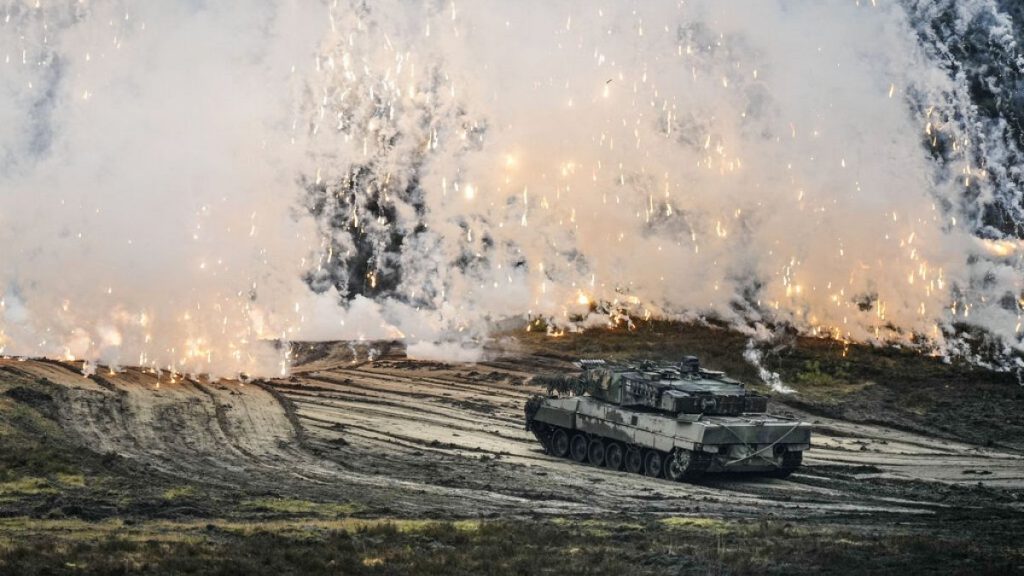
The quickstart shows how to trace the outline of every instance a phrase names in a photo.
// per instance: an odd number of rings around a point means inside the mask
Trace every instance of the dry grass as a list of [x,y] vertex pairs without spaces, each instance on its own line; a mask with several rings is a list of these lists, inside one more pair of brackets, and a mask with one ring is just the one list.
[[[47,397],[53,386],[0,372],[0,510],[6,518],[0,518],[0,574],[406,574],[797,574],[1011,573],[1024,571],[1024,555],[1017,543],[1024,540],[1024,520],[1008,515],[993,523],[977,515],[951,522],[931,521],[920,526],[883,526],[860,519],[848,526],[790,524],[768,520],[739,521],[693,516],[532,520],[526,519],[440,521],[417,518],[361,518],[359,505],[243,494],[212,500],[207,487],[136,474],[76,445],[47,413]],[[861,410],[865,418],[890,417],[905,422],[948,426],[951,434],[981,434],[990,429],[1010,436],[1020,429],[1024,395],[992,374],[905,353],[801,340],[767,360],[813,409]],[[742,357],[747,338],[720,328],[651,322],[634,332],[607,331],[556,338],[520,333],[526,345],[560,357],[671,358],[695,353],[705,365],[754,383],[756,375]],[[205,515],[176,521],[158,519],[132,503],[144,500],[186,505]],[[64,500],[106,504],[120,516],[86,520],[47,502]],[[20,402],[5,394],[16,387],[31,391]]]
[[770,521],[732,522],[714,519],[678,517],[655,521],[489,521],[451,522],[389,519],[297,520],[262,523],[201,522],[151,522],[129,525],[116,521],[94,523],[16,519],[0,520],[0,574],[97,574],[138,572],[152,574],[396,574],[650,574],[765,574],[860,574],[910,574],[935,572],[985,574],[1011,573],[1024,559],[1020,549],[935,534],[899,533],[876,534],[855,532],[839,527],[798,527]]

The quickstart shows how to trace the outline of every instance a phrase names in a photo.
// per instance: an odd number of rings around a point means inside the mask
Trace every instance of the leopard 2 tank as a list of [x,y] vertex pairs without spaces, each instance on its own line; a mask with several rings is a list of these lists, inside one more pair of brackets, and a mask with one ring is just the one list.
[[612,363],[601,360],[584,360],[577,363],[580,373],[536,376],[533,381],[548,387],[548,394],[532,396],[525,405],[526,428],[536,436],[548,454],[594,465],[680,481],[696,479],[709,472],[754,472],[785,478],[801,465],[803,452],[810,448],[810,423],[767,414],[767,398],[746,389],[743,384],[720,372],[703,369],[696,357],[688,356],[677,362],[651,362]]

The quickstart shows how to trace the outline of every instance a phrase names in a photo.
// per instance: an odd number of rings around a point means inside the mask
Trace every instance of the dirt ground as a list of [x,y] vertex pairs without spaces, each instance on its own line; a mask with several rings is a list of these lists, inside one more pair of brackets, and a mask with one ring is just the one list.
[[[675,547],[675,555],[692,560],[667,571],[691,573],[800,572],[793,567],[852,574],[860,567],[914,573],[913,567],[963,573],[1024,571],[1024,452],[1019,434],[1024,397],[1015,378],[900,352],[844,347],[819,341],[796,341],[766,359],[798,392],[772,395],[770,410],[813,422],[813,447],[800,470],[785,480],[754,476],[717,476],[695,484],[675,483],[575,464],[548,456],[523,426],[523,403],[540,389],[529,382],[532,375],[570,370],[573,358],[600,356],[671,357],[685,350],[701,354],[705,363],[753,382],[752,367],[742,361],[743,337],[712,327],[661,325],[636,333],[573,335],[558,339],[527,333],[506,335],[488,346],[484,362],[459,364],[409,360],[398,343],[297,345],[298,364],[288,379],[242,382],[185,378],[175,381],[133,368],[84,378],[77,364],[0,358],[0,568],[63,565],[64,572],[81,573],[75,559],[92,551],[70,545],[110,538],[161,541],[161,534],[188,535],[187,545],[216,545],[210,530],[231,530],[235,550],[254,542],[237,531],[266,530],[277,537],[300,526],[328,539],[339,533],[379,529],[379,522],[440,522],[459,535],[458,522],[484,522],[487,530],[474,529],[473,538],[484,539],[498,527],[527,540],[548,529],[609,547],[636,547],[637,530],[668,541],[686,530],[689,543],[708,537],[719,553],[709,556]],[[801,541],[798,551],[777,544],[757,563],[742,551],[750,541]],[[564,568],[568,572],[611,572],[622,566],[581,560]],[[353,564],[350,571],[403,572],[396,561]],[[31,550],[28,539],[61,543],[57,557]],[[632,565],[640,573],[665,569],[645,556]],[[836,546],[855,557],[827,562]],[[381,541],[403,542],[409,533],[401,530]],[[967,563],[931,564],[947,555]],[[431,540],[460,549],[437,533]],[[723,533],[737,539],[735,546],[722,543]],[[83,570],[107,565],[83,562]],[[878,565],[889,553],[893,563]]]

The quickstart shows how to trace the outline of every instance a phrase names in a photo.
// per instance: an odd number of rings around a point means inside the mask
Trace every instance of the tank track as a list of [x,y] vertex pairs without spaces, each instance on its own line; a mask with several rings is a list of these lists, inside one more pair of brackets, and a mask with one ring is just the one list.
[[713,456],[705,453],[697,453],[681,449],[665,452],[625,443],[578,431],[566,429],[540,422],[530,421],[528,428],[538,439],[547,454],[613,470],[619,470],[677,481],[690,481],[699,479],[711,464]]
[[787,452],[783,454],[783,461],[781,467],[767,474],[776,478],[786,478],[792,474],[797,469],[801,466],[803,453],[801,452]]

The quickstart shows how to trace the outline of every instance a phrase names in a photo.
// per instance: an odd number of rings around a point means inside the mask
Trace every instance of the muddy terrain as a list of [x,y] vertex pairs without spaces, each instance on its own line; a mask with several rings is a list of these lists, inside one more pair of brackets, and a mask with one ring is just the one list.
[[[694,351],[715,342],[705,362],[751,380],[751,367],[739,360],[740,336],[706,327],[663,327],[643,334],[571,336],[560,340],[524,333],[494,341],[478,364],[456,364],[411,360],[396,343],[300,345],[296,349],[298,364],[289,378],[246,382],[175,378],[129,368],[85,377],[78,364],[36,360],[0,359],[0,449],[0,567],[78,572],[115,567],[97,542],[122,541],[128,567],[159,572],[170,566],[134,549],[138,542],[164,542],[163,546],[198,546],[195,557],[224,544],[240,551],[260,538],[281,539],[270,546],[293,546],[294,530],[339,552],[338,534],[360,533],[382,552],[347,569],[381,573],[426,568],[389,547],[433,542],[432,554],[456,556],[468,545],[480,550],[502,534],[536,552],[563,538],[580,558],[560,568],[572,572],[620,570],[605,555],[621,547],[641,554],[627,563],[635,572],[661,571],[666,553],[677,572],[845,571],[947,568],[954,572],[1023,571],[1024,557],[1017,543],[1024,534],[1024,453],[1017,435],[1024,398],[1017,380],[910,355],[893,366],[923,366],[884,381],[893,353],[804,342],[768,358],[797,392],[773,395],[769,411],[813,422],[813,446],[800,470],[785,480],[754,476],[717,476],[695,484],[676,483],[576,464],[548,456],[523,426],[523,402],[542,390],[529,381],[536,374],[572,370],[571,360],[582,355],[670,357],[680,348]],[[498,567],[493,556],[458,558],[455,571]],[[686,547],[705,540],[715,547],[714,555]],[[45,554],[29,542],[50,542]],[[531,540],[548,532],[546,543]],[[987,416],[983,405],[998,404]]]

